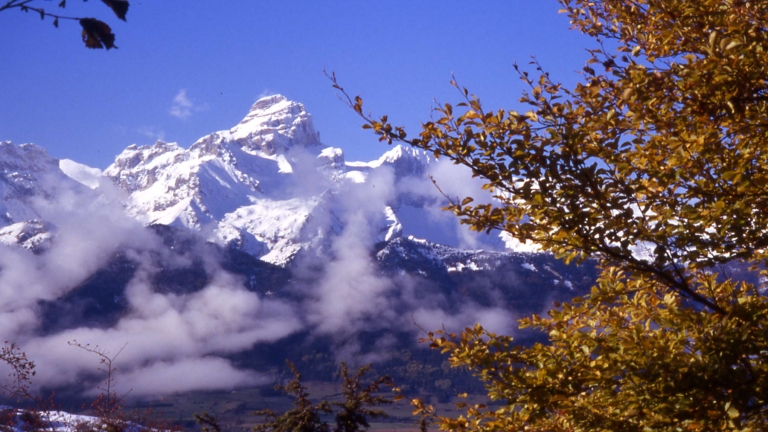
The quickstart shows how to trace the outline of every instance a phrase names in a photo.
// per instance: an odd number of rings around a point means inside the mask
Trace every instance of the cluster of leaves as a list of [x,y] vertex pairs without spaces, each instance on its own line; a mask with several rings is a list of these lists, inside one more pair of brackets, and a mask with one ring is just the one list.
[[[345,399],[340,402],[330,402],[323,400],[317,403],[312,402],[309,394],[301,383],[301,374],[291,362],[287,362],[294,376],[288,385],[276,387],[294,398],[294,408],[283,413],[278,413],[270,409],[257,411],[253,415],[265,417],[264,423],[253,428],[256,432],[356,432],[369,428],[369,419],[387,417],[386,412],[377,407],[391,404],[399,398],[399,394],[393,400],[380,393],[383,386],[393,387],[392,380],[387,376],[380,377],[366,384],[361,381],[370,370],[370,365],[361,367],[354,375],[350,375],[346,363],[341,363],[342,393]],[[335,427],[332,428],[323,417],[334,415]]]
[[[99,49],[106,48],[107,50],[118,47],[114,45],[115,36],[112,32],[111,27],[102,21],[95,18],[82,18],[66,16],[49,12],[41,7],[37,7],[32,4],[34,0],[7,0],[5,4],[0,5],[0,11],[16,8],[24,12],[34,12],[38,14],[43,21],[46,17],[53,18],[53,25],[58,28],[59,24],[59,20],[74,20],[78,21],[82,29],[82,37],[85,47]],[[129,1],[125,0],[102,0],[103,3],[110,8],[119,19],[126,21],[126,16],[129,6]],[[58,7],[65,8],[67,0],[62,0],[58,3]]]
[[507,402],[503,408],[467,407],[467,417],[440,420],[445,429],[472,430],[765,430],[768,419],[767,321],[768,305],[755,285],[731,280],[720,269],[727,264],[740,263],[763,275],[768,253],[768,55],[768,2],[737,0],[560,0],[575,29],[596,38],[579,84],[569,89],[558,83],[534,61],[536,76],[515,66],[527,89],[519,101],[530,109],[485,111],[479,99],[454,82],[464,101],[436,108],[436,120],[425,123],[418,138],[410,138],[404,129],[365,113],[361,97],[350,98],[331,75],[334,85],[383,142],[404,142],[468,167],[497,198],[492,204],[474,204],[472,197],[450,197],[449,209],[476,231],[504,230],[522,242],[533,242],[567,261],[597,258],[604,271],[592,294],[554,309],[546,319],[535,315],[521,324],[548,332],[551,345],[515,346],[510,338],[487,333],[479,325],[459,335],[429,334],[431,345],[450,354],[452,365],[470,368],[484,380],[492,399]]

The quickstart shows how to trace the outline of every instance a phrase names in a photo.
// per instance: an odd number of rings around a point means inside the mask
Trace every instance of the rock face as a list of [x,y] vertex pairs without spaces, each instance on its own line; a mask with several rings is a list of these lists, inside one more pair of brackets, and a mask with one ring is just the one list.
[[63,173],[59,168],[59,161],[49,156],[44,148],[31,144],[24,144],[17,146],[9,142],[0,142],[0,227],[41,218],[39,212],[35,207],[33,202],[37,198],[48,198],[58,195],[62,188],[84,189],[81,185]]
[[[200,139],[187,150],[173,144],[158,142],[152,146],[129,146],[104,172],[116,185],[130,194],[127,204],[129,213],[146,224],[156,224],[182,226],[193,230],[210,232],[210,240],[225,245],[237,247],[269,262],[285,265],[301,250],[314,246],[334,226],[319,226],[315,221],[328,219],[330,194],[323,194],[329,185],[314,194],[292,194],[297,187],[293,180],[294,167],[322,149],[310,117],[301,105],[277,95],[261,99],[255,103],[243,121],[230,130],[213,133]],[[320,157],[309,169],[324,163]]]
[[236,126],[230,129],[231,139],[241,144],[249,152],[261,152],[267,155],[282,153],[295,146],[311,147],[320,144],[319,134],[315,130],[310,116],[305,110],[302,104],[290,101],[281,95],[272,95],[258,100],[251,108],[247,116]]
[[53,237],[52,228],[49,224],[37,219],[27,221],[19,222],[0,229],[0,243],[7,245],[19,245],[36,253],[43,251],[48,247]]

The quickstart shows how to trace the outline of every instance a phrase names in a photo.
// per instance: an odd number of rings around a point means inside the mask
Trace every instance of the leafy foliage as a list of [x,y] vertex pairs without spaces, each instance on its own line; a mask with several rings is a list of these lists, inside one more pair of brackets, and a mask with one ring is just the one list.
[[102,48],[106,47],[106,49],[117,48],[114,44],[115,35],[111,32],[111,28],[106,24],[98,20],[91,18],[84,18],[80,20],[81,27],[83,28],[82,35],[87,48]]
[[450,354],[451,365],[470,368],[485,381],[491,399],[504,402],[503,408],[467,407],[466,417],[441,419],[442,428],[462,430],[765,430],[768,419],[767,321],[768,305],[758,286],[730,278],[723,266],[740,263],[763,275],[768,252],[768,84],[766,80],[768,3],[738,0],[560,0],[575,29],[595,38],[598,47],[590,50],[582,81],[573,88],[562,86],[533,60],[536,75],[514,66],[527,88],[519,101],[530,109],[485,111],[479,99],[453,81],[464,101],[437,107],[436,120],[425,123],[418,138],[410,138],[403,128],[364,113],[361,97],[350,98],[331,75],[334,85],[382,141],[407,143],[468,167],[497,198],[494,204],[474,204],[472,197],[450,197],[449,209],[476,231],[504,230],[521,241],[530,241],[568,261],[598,258],[604,272],[590,295],[559,306],[545,318],[535,315],[520,323],[548,332],[551,345],[515,346],[510,337],[491,334],[478,325],[458,335],[429,334],[432,346]]
[[[6,0],[5,4],[0,5],[0,11],[16,8],[24,12],[34,12],[38,14],[43,21],[46,17],[53,18],[53,25],[58,28],[60,19],[67,20],[75,20],[79,22],[82,28],[82,37],[85,47],[99,49],[106,48],[107,50],[118,47],[114,45],[115,36],[112,32],[111,27],[102,21],[94,18],[81,18],[61,15],[55,13],[47,12],[44,8],[31,5],[34,0]],[[129,6],[129,1],[125,0],[102,0],[103,3],[110,8],[119,19],[126,21],[126,16]],[[61,8],[66,8],[66,0],[62,0],[57,4]]]
[[[380,394],[381,386],[393,386],[392,380],[387,376],[380,377],[366,384],[361,381],[370,369],[370,365],[361,367],[354,375],[350,375],[346,363],[341,363],[341,369],[343,402],[330,402],[323,400],[315,404],[311,400],[306,389],[301,383],[301,374],[289,360],[288,365],[295,378],[284,386],[275,387],[294,397],[294,408],[281,414],[269,409],[257,411],[253,415],[265,417],[266,422],[255,427],[253,431],[268,432],[354,432],[365,430],[369,427],[368,419],[388,416],[384,411],[376,407],[393,403],[392,399]],[[335,413],[336,426],[333,430],[323,417]]]
[[515,347],[512,338],[489,333],[479,325],[458,335],[429,334],[432,347],[451,353],[451,363],[456,366],[466,366],[478,372],[492,399],[506,401],[504,408],[489,412],[480,406],[468,407],[466,418],[444,419],[443,424],[457,430],[584,430],[604,431],[683,430],[764,430],[768,350],[765,322],[768,300],[751,286],[728,282],[718,283],[713,275],[696,283],[702,294],[714,295],[720,302],[738,304],[726,317],[686,306],[686,301],[677,292],[667,292],[655,282],[645,277],[630,278],[618,269],[608,269],[603,275],[589,297],[564,304],[547,318],[536,316],[521,321],[523,326],[534,326],[550,333],[550,345],[538,344],[525,349]]

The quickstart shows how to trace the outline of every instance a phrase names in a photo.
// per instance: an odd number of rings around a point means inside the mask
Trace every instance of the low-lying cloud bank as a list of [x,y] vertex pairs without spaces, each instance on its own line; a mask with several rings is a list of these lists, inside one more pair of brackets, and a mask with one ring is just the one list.
[[[510,333],[514,328],[513,316],[505,309],[480,305],[471,301],[445,308],[447,297],[403,273],[393,280],[382,273],[373,255],[385,206],[391,205],[397,196],[409,194],[431,204],[416,210],[432,219],[427,221],[462,246],[480,247],[478,237],[470,234],[449,215],[439,211],[443,198],[427,178],[409,178],[399,181],[387,166],[371,171],[367,183],[349,183],[335,196],[339,207],[332,209],[345,225],[341,233],[331,240],[330,260],[312,271],[316,281],[293,288],[302,300],[294,301],[276,296],[263,296],[247,288],[244,279],[223,269],[209,248],[201,247],[189,254],[172,253],[155,233],[124,214],[121,192],[105,183],[95,192],[86,188],[65,188],[49,199],[36,198],[30,204],[54,229],[55,237],[43,252],[34,253],[18,247],[0,245],[0,339],[16,342],[37,365],[36,386],[76,386],[89,379],[98,380],[98,357],[67,343],[73,341],[89,345],[111,355],[121,352],[117,360],[119,393],[131,388],[134,396],[201,390],[223,389],[260,384],[267,379],[258,371],[240,369],[227,356],[251,349],[257,344],[275,342],[300,331],[337,340],[338,356],[361,356],[366,361],[384,358],[395,339],[385,335],[374,344],[379,353],[363,352],[350,337],[362,330],[391,330],[419,333],[414,321],[426,328],[460,328],[481,321],[493,331]],[[120,300],[128,303],[125,311],[111,327],[76,327],[52,333],[41,332],[40,301],[55,301],[70,292],[110,262],[118,251],[128,254],[137,267]],[[153,279],[163,268],[203,265],[210,281],[198,291],[181,293],[158,290]],[[483,196],[478,183],[448,163],[438,162],[429,168],[445,193],[454,196]],[[305,187],[318,187],[312,176],[305,176],[314,184]],[[189,256],[203,257],[202,264]]]

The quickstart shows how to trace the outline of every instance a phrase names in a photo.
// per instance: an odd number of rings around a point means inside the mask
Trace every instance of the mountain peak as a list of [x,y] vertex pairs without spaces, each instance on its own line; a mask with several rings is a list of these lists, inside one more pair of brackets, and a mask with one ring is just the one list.
[[10,141],[4,141],[0,143],[0,169],[4,173],[14,171],[47,171],[58,165],[58,160],[50,156],[45,149],[34,144],[27,144],[15,145]]
[[306,112],[303,104],[288,100],[285,96],[277,94],[261,98],[253,104],[245,118],[236,126],[230,130],[232,139],[238,142],[245,150],[258,151],[270,155],[282,153],[294,146],[308,147],[320,144],[319,134],[315,131],[310,114]]
[[290,102],[286,97],[280,94],[276,94],[264,97],[263,97],[256,101],[252,106],[250,110],[251,112],[256,111],[263,111],[268,109],[282,102]]
[[377,167],[383,165],[389,165],[394,169],[397,176],[404,177],[410,175],[420,176],[424,174],[427,166],[431,160],[427,154],[419,150],[401,145],[396,145],[390,150],[384,153],[380,158],[375,161],[371,162],[371,166]]

